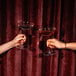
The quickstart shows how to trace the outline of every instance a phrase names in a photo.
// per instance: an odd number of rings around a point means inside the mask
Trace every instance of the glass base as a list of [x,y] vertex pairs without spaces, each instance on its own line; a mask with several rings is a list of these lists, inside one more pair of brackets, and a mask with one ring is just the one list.
[[56,54],[56,52],[52,51],[53,52],[49,51],[44,53],[43,52],[43,56],[51,56]]
[[15,47],[20,50],[24,50],[25,49],[24,45],[20,45],[20,46]]

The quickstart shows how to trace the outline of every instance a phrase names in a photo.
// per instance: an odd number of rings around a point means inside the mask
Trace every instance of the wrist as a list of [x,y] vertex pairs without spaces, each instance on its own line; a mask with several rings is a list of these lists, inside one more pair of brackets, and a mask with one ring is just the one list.
[[65,50],[66,48],[66,42],[65,44]]
[[66,49],[66,43],[62,43],[62,49]]
[[66,49],[66,43],[64,43],[65,45],[64,49]]
[[66,49],[67,45],[66,47],[67,43],[64,43],[64,47],[62,48]]

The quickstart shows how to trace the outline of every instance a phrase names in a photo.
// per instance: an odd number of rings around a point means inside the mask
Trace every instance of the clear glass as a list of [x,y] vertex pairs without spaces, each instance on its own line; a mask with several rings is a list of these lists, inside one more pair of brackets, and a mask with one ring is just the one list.
[[27,48],[28,43],[27,45],[28,39],[28,37],[31,32],[32,29],[34,25],[32,22],[26,21],[28,22],[23,21],[23,22],[18,23],[18,34],[25,34],[27,37],[27,41],[23,44],[17,47],[18,49],[23,50],[26,48]]
[[[23,31],[23,27],[22,29],[18,23],[18,34],[24,34]],[[24,45],[25,43],[21,45],[16,47],[16,48],[20,50],[24,50],[25,49]]]
[[43,28],[45,29],[39,29],[40,37],[40,45],[39,45],[41,50],[43,51],[42,55],[45,56],[49,56],[57,54],[56,53],[54,50],[54,49],[47,47],[46,44],[47,39],[52,38],[54,38],[54,35],[56,31],[56,28],[54,26],[52,29],[48,28],[49,29]]

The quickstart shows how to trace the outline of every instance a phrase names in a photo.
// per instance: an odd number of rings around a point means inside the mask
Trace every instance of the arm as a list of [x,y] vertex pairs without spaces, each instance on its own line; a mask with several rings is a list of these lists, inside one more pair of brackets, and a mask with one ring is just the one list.
[[47,47],[53,48],[57,47],[55,48],[62,49],[69,49],[76,50],[76,42],[66,43],[60,41],[56,39],[48,39],[47,42]]
[[18,46],[22,44],[26,41],[26,39],[25,35],[21,34],[18,35],[12,40],[4,44],[0,45],[0,54],[1,54],[14,47]]
[[67,49],[69,49],[76,50],[76,42],[72,42],[70,43],[66,43],[66,45],[65,45]]

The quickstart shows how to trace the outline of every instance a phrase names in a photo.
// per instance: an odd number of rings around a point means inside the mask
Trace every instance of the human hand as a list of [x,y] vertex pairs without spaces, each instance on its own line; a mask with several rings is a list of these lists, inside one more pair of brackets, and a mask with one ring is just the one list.
[[11,41],[13,42],[15,47],[23,44],[26,40],[26,36],[23,34],[19,34]]
[[65,48],[65,43],[62,42],[56,39],[48,39],[46,45],[47,43],[47,47],[54,48],[59,48],[57,49]]

